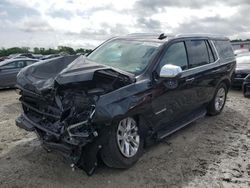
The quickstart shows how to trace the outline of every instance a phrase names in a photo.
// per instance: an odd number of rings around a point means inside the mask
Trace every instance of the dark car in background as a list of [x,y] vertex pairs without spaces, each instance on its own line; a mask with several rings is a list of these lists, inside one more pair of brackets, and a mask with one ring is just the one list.
[[36,62],[37,62],[37,60],[26,58],[20,58],[16,59],[10,59],[0,62],[0,88],[10,88],[15,86],[16,82],[16,77],[19,71],[23,68]]
[[40,58],[42,60],[46,60],[58,57],[62,56],[59,54],[51,54],[49,55],[45,55]]
[[242,88],[243,89],[243,93],[245,97],[250,97],[250,73],[244,80]]
[[248,53],[243,53],[236,56],[236,68],[232,83],[232,86],[235,87],[242,88],[242,85],[247,76],[250,74],[250,52],[246,52]]
[[7,56],[3,56],[1,57],[0,58],[0,62],[5,60],[6,58],[7,60]]
[[72,167],[77,166],[83,168],[90,176],[95,170],[99,156],[107,166],[117,168],[128,168],[135,164],[143,153],[144,146],[151,142],[162,139],[207,114],[212,115],[220,114],[225,104],[228,90],[231,82],[231,77],[234,72],[236,62],[232,47],[228,38],[211,35],[184,35],[168,36],[162,35],[132,35],[114,38],[105,42],[86,57],[82,56],[77,58],[61,57],[48,61],[35,64],[23,69],[18,75],[17,86],[20,90],[20,100],[24,111],[16,120],[16,125],[28,131],[35,131],[41,140],[44,147],[49,151],[59,151],[71,161]]
[[7,57],[9,59],[14,59],[27,58],[36,59],[34,55],[31,53],[21,53],[19,54],[12,54]]

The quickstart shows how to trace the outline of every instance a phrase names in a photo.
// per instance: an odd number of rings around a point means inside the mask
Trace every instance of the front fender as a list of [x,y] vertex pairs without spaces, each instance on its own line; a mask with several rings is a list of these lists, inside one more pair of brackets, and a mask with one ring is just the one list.
[[115,119],[117,119],[138,113],[142,113],[149,108],[150,108],[150,99],[149,95],[150,85],[150,80],[146,79],[148,80],[143,80],[139,82],[134,83],[119,89],[104,95],[100,97],[96,104],[95,115],[93,119],[94,122],[111,122]]

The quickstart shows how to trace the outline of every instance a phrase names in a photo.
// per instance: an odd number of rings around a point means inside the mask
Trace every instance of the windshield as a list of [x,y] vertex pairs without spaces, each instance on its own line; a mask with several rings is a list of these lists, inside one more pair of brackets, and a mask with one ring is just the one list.
[[104,44],[94,51],[88,56],[88,59],[100,64],[102,64],[123,70],[134,74],[137,75],[139,74],[145,69],[153,55],[156,53],[157,49],[161,44],[161,43],[148,42],[136,41],[126,40],[122,40],[118,39],[120,40],[114,40]]

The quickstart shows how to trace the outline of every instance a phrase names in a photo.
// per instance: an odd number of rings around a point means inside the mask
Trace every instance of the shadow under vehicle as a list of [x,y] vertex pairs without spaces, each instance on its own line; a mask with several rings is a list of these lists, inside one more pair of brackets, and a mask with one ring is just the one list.
[[107,166],[117,168],[128,168],[135,164],[143,153],[143,148],[149,143],[162,139],[206,114],[213,115],[219,114],[224,107],[228,90],[235,68],[236,60],[228,38],[211,35],[178,35],[174,36],[143,34],[133,34],[123,37],[113,38],[105,42],[86,57],[82,56],[78,57],[68,56],[41,62],[23,69],[18,75],[17,85],[20,90],[20,99],[24,111],[16,120],[16,125],[28,131],[35,131],[46,149],[59,151],[71,161],[72,167],[77,166],[83,168],[89,175],[93,174],[98,162],[98,154]]

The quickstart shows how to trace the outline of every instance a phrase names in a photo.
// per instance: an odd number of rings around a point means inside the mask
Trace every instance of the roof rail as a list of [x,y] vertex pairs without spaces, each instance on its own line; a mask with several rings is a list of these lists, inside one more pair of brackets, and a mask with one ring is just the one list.
[[157,33],[130,33],[132,34],[128,34],[127,36],[134,37],[149,37],[157,39],[162,40],[168,37],[169,36],[163,33],[160,34],[160,35]]
[[126,36],[147,36],[158,35],[155,33],[131,33]]
[[213,37],[224,38],[228,38],[220,34],[205,33],[184,33],[182,34],[178,34],[174,36],[177,37]]

